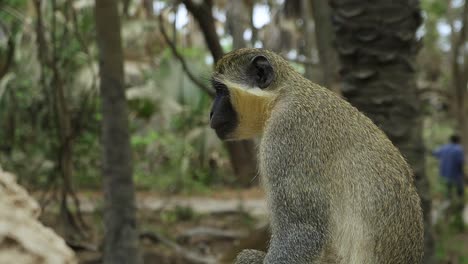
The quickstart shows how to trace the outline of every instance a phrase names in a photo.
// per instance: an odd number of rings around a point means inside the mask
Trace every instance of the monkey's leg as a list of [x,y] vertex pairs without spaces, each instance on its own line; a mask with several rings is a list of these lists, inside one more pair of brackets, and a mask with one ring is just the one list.
[[237,256],[235,264],[262,264],[264,260],[266,253],[256,250],[248,249],[242,251]]

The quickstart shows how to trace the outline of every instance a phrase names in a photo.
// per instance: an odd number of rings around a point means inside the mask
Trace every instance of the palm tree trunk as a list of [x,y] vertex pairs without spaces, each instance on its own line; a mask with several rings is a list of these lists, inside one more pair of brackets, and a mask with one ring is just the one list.
[[428,181],[425,174],[425,167],[424,148],[422,138],[422,121],[419,101],[415,79],[415,57],[420,45],[415,33],[422,21],[419,1],[402,0],[398,1],[377,0],[373,1],[359,1],[335,0],[331,0],[333,21],[336,34],[337,49],[341,63],[342,93],[352,104],[365,113],[387,134],[392,141],[401,151],[412,167],[415,175],[415,183],[422,201],[425,227],[425,256],[424,263],[432,263],[434,247],[431,233],[430,220],[431,201],[429,195]]

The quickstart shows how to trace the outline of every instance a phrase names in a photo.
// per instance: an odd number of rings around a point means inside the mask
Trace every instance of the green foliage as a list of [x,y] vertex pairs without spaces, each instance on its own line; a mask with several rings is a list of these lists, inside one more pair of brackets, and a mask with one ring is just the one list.
[[[9,74],[11,79],[5,86],[4,96],[0,98],[0,124],[4,129],[0,130],[0,145],[5,147],[6,151],[0,156],[0,164],[6,169],[16,173],[21,183],[34,188],[42,188],[59,183],[58,166],[60,149],[56,110],[52,105],[55,99],[51,88],[55,78],[51,69],[42,65],[38,62],[37,46],[34,28],[29,24],[23,24],[28,1],[8,1],[0,5],[0,16],[5,24],[11,21],[10,26],[14,29],[10,33],[14,35],[16,49],[15,54],[15,62]],[[44,4],[42,8],[47,51],[43,50],[50,59],[52,52],[59,68],[60,82],[65,90],[68,110],[71,114],[74,133],[72,138],[74,159],[74,180],[85,186],[96,186],[99,182],[98,162],[100,154],[98,146],[99,132],[99,120],[93,118],[97,110],[94,95],[89,95],[94,89],[77,83],[76,73],[84,67],[89,66],[89,60],[94,58],[86,56],[87,44],[93,38],[94,20],[92,16],[92,10],[82,10],[77,14],[76,29],[70,19],[65,21],[62,17],[70,15],[70,5],[59,1],[56,12],[52,12],[50,4]],[[49,32],[52,28],[53,14],[56,18],[55,33]]]
[[468,245],[468,233],[460,231],[459,224],[455,222],[457,217],[448,215],[449,219],[440,223],[436,225],[435,229],[437,234],[436,241],[436,258],[439,263],[455,263],[468,264],[468,253],[466,249]]
[[131,137],[131,144],[135,150],[141,150],[145,148],[152,143],[156,141],[160,137],[156,131],[152,131],[145,136],[137,135],[135,135]]
[[128,104],[129,104],[130,111],[131,111],[136,114],[137,117],[140,118],[145,119],[149,119],[157,109],[155,103],[148,99],[142,98],[141,99],[137,99],[129,100]]
[[170,133],[159,133],[152,131],[145,135],[133,135],[131,141],[136,154],[135,171],[135,180],[137,187],[154,189],[162,191],[175,192],[181,192],[179,191],[190,192],[194,191],[201,192],[206,191],[208,186],[214,181],[206,169],[195,164],[198,160],[199,156],[195,148],[184,139]]
[[[99,140],[99,135],[97,127],[94,130],[86,131],[81,134],[76,140],[73,154],[75,167],[74,174],[75,183],[79,188],[98,189],[101,185],[101,173],[100,169],[101,159],[101,148]],[[99,124],[99,122],[94,120],[95,124]]]
[[[146,92],[129,98],[128,104],[133,152],[134,175],[136,187],[171,192],[207,192],[212,185],[221,183],[227,179],[219,175],[227,175],[226,158],[215,135],[207,126],[208,116],[211,99],[187,78],[179,63],[158,35],[158,29],[153,20],[129,20],[124,22],[123,29],[125,55],[130,57],[126,65],[127,70],[133,66],[131,73],[125,76],[129,90],[142,90]],[[7,25],[16,42],[15,64],[8,76],[0,84],[0,120],[0,159],[0,163],[3,168],[14,172],[18,175],[20,182],[34,188],[50,187],[51,183],[60,184],[59,167],[60,139],[52,89],[55,79],[54,73],[49,66],[39,64],[35,28],[23,23],[31,7],[26,0],[8,0],[0,3],[0,14],[3,24]],[[97,64],[93,8],[76,8],[76,22],[69,2],[57,1],[57,9],[53,13],[50,3],[43,2],[42,11],[48,57],[56,59],[60,79],[65,91],[67,106],[72,119],[73,142],[73,182],[78,189],[83,188],[99,189],[101,185],[101,159],[100,124],[102,119],[97,91]],[[211,70],[212,65],[207,65],[206,60],[209,55],[204,47],[184,47],[180,45],[179,49],[197,78],[203,79]],[[3,45],[0,49],[0,58],[4,52]]]
[[[226,178],[220,178],[210,159],[219,148],[212,148],[213,142],[219,143],[214,134],[208,127],[209,108],[211,104],[211,98],[188,80],[177,61],[173,59],[170,52],[167,48],[161,55],[158,68],[152,70],[144,74],[147,83],[154,83],[155,88],[150,85],[144,85],[132,91],[130,103],[132,134],[131,141],[134,152],[134,178],[137,187],[173,193],[178,192],[206,192],[214,184],[220,183]],[[209,71],[204,62],[206,54],[197,48],[189,49],[181,49],[193,73]]]
[[28,0],[5,0],[0,2],[0,17],[2,22],[2,26],[8,25],[9,27],[10,33],[14,35],[18,33],[21,28],[22,21],[21,20],[25,18],[21,17],[22,13],[27,7]]
[[[438,262],[443,263],[468,263],[468,255],[466,251],[468,244],[468,239],[466,231],[466,226],[464,233],[460,227],[463,227],[462,218],[460,212],[453,211],[455,207],[451,206],[440,213],[442,219],[437,222],[434,228],[436,245],[436,257]],[[440,209],[440,205],[446,198],[446,187],[439,174],[438,160],[431,156],[431,151],[448,142],[449,137],[453,132],[454,123],[444,117],[436,118],[433,117],[426,119],[426,126],[424,130],[424,139],[426,143],[427,153],[426,174],[429,180],[431,195],[436,202],[434,208]]]
[[431,16],[440,17],[438,18],[445,16],[447,13],[449,1],[429,0],[422,0],[421,2],[421,6],[423,10]]
[[440,52],[437,47],[439,41],[440,35],[437,28],[437,24],[441,22],[444,17],[447,13],[448,9],[448,5],[447,1],[428,0],[424,0],[422,3],[422,9],[425,15],[426,20],[423,26],[425,30],[424,42],[426,47],[427,48],[431,49],[433,53]]

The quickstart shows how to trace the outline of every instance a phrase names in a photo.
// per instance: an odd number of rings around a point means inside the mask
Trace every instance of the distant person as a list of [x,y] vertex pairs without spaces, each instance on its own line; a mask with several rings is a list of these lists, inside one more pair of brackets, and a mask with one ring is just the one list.
[[442,146],[432,152],[433,155],[440,161],[439,165],[440,173],[446,184],[447,188],[447,195],[450,200],[453,194],[453,189],[455,189],[458,198],[463,198],[464,192],[464,187],[463,180],[464,174],[463,170],[464,156],[463,148],[460,143],[460,139],[458,135],[451,135],[449,143]]

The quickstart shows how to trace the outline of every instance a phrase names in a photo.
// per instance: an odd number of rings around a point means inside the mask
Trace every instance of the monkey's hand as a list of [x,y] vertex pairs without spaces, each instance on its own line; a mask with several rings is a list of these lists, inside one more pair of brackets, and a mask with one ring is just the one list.
[[[299,224],[293,224],[293,227],[285,228],[276,233],[273,232],[268,251],[264,261],[265,264],[282,264],[286,263],[295,264],[300,264],[307,263],[314,264],[323,263],[319,258],[322,253],[322,250],[325,244],[325,231],[315,227],[314,225],[306,224],[301,225]],[[320,223],[322,228],[326,225],[317,221],[315,222]],[[335,261],[336,262],[324,262],[327,263],[340,263]]]
[[256,250],[249,249],[241,251],[238,255],[236,259],[235,264],[262,264],[264,260],[266,253]]

